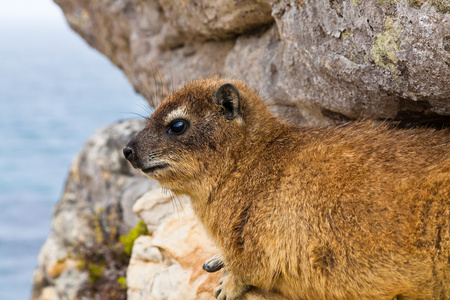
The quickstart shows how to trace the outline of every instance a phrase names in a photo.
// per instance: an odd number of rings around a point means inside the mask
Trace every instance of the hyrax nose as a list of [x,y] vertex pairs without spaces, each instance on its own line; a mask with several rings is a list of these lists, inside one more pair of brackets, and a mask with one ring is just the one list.
[[130,161],[134,158],[135,154],[135,153],[134,149],[128,146],[125,146],[123,149],[123,153],[126,159]]

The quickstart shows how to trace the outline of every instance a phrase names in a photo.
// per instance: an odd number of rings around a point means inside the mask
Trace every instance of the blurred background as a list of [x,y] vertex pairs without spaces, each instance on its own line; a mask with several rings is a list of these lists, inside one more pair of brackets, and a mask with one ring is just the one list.
[[33,270],[37,264],[38,254],[50,230],[52,208],[61,194],[71,161],[81,148],[85,140],[99,128],[122,119],[134,118],[138,114],[146,115],[145,108],[146,102],[135,93],[123,74],[104,57],[91,48],[69,28],[59,7],[50,0],[0,0],[0,231],[0,300],[30,299]]

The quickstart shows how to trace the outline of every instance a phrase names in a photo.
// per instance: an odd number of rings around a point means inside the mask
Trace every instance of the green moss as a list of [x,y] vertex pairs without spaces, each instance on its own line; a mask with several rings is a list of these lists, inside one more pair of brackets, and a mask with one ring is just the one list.
[[385,26],[386,32],[376,35],[374,43],[371,49],[371,57],[375,64],[381,66],[390,70],[393,75],[397,75],[396,63],[398,62],[397,57],[397,53],[399,50],[401,41],[400,37],[402,30],[403,30],[398,21],[394,20],[390,17],[387,17],[385,21]]
[[[91,223],[95,232],[95,238],[92,245],[81,244],[77,249],[78,270],[88,273],[89,283],[80,293],[80,298],[93,299],[126,300],[126,270],[130,260],[131,250],[135,239],[140,235],[148,233],[144,223],[142,221],[124,237],[119,237],[118,233],[118,227],[115,227],[115,218],[114,211],[110,209],[100,209],[95,216]],[[102,217],[100,216],[102,212],[105,212]]]
[[354,5],[355,7],[359,5],[360,4],[362,0],[352,0],[353,7]]
[[86,261],[86,259],[82,257],[81,256],[78,260],[78,269],[81,271],[85,270],[88,273],[89,281],[92,284],[96,283],[99,279],[103,276],[105,268],[105,262],[90,262]]
[[122,276],[118,278],[117,281],[117,282],[121,288],[126,290],[127,289],[126,278],[125,276]]
[[103,276],[105,268],[105,265],[99,265],[91,263],[88,264],[88,269],[89,279],[91,283],[94,283],[98,281]]
[[132,248],[134,244],[134,242],[139,236],[148,234],[148,232],[147,228],[145,224],[141,219],[138,224],[132,229],[130,231],[127,235],[123,236],[120,237],[120,241],[124,246],[124,252],[129,256],[131,256]]

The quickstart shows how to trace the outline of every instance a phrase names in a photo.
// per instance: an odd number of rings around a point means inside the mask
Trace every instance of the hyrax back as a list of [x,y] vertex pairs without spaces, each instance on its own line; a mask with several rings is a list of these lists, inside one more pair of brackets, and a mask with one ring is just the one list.
[[155,110],[147,125],[124,149],[124,154],[134,166],[176,193],[189,195],[195,212],[221,251],[227,274],[216,292],[218,299],[236,299],[250,288],[277,292],[291,299],[424,299],[450,299],[450,132],[446,130],[417,129],[395,130],[368,121],[332,127],[296,127],[274,117],[255,93],[241,82],[211,78],[192,82],[170,96]]

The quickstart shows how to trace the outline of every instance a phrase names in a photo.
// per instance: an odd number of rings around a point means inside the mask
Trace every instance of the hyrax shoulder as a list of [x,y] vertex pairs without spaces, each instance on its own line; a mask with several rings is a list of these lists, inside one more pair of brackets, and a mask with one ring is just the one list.
[[191,82],[164,100],[150,118],[147,125],[124,149],[124,154],[134,166],[176,193],[189,195],[195,212],[220,249],[227,273],[215,295],[220,299],[237,299],[251,287],[266,291],[277,292],[292,299],[449,299],[450,293],[450,134],[448,130],[417,129],[395,130],[368,121],[332,127],[296,127],[274,117],[256,94],[242,82],[210,78]]

